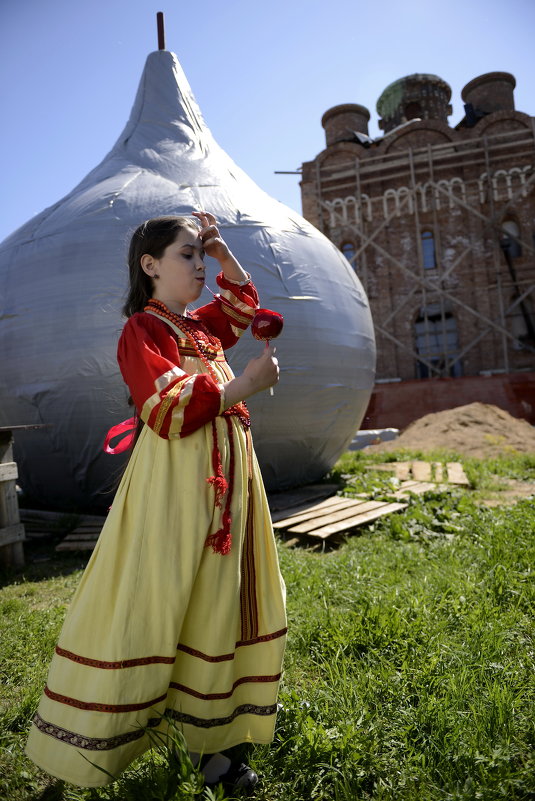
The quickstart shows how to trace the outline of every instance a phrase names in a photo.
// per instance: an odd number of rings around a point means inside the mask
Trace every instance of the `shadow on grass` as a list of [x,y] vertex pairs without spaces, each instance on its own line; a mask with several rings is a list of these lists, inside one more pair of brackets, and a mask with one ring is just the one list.
[[55,535],[50,537],[35,539],[29,539],[24,542],[25,565],[17,568],[0,568],[0,588],[23,582],[38,582],[61,576],[66,576],[74,572],[84,569],[90,557],[90,552],[56,552],[55,547],[64,537]]

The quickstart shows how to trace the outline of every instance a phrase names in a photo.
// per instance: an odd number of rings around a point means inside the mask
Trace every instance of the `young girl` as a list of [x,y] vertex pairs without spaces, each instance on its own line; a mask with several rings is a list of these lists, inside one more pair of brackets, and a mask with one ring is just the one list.
[[[209,784],[225,779],[249,790],[257,780],[253,770],[233,763],[222,751],[245,742],[267,743],[272,740],[286,629],[284,591],[266,498],[252,444],[245,398],[278,382],[278,366],[271,347],[249,362],[241,376],[234,377],[224,355],[252,321],[259,300],[253,284],[221,238],[211,213],[193,212],[201,225],[185,217],[161,217],[146,221],[133,234],[129,252],[130,288],[124,311],[128,319],[118,344],[118,362],[140,418],[139,434],[100,538],[74,597],[55,650],[45,690],[31,728],[26,753],[48,773],[79,786],[100,786],[111,781],[99,767],[116,776],[151,745],[145,729],[158,730],[165,712],[183,732],[193,758],[203,753],[203,771]],[[217,259],[222,269],[216,279],[221,291],[212,302],[190,313],[186,306],[199,298],[205,282],[204,252]]]

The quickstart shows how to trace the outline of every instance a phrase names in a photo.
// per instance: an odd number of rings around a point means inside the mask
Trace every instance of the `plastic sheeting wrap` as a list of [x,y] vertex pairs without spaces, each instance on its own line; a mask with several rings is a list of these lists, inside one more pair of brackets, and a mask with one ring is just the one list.
[[[35,499],[60,508],[107,506],[110,501],[109,489],[125,458],[105,455],[101,447],[107,428],[132,414],[116,361],[116,344],[123,322],[120,311],[127,284],[126,251],[131,232],[146,218],[163,214],[190,214],[193,209],[207,209],[217,217],[225,240],[258,286],[262,305],[284,314],[285,328],[276,343],[282,378],[271,396],[267,391],[250,399],[255,444],[268,490],[283,489],[321,478],[353,438],[368,403],[374,379],[375,348],[371,316],[364,291],[349,264],[329,240],[297,214],[265,194],[222,151],[207,128],[175,54],[159,50],[148,57],[130,119],[111,152],[71,193],[20,228],[0,245],[1,306],[0,311],[0,420],[2,425],[47,423],[45,430],[16,433],[16,451],[22,487]],[[229,361],[237,374],[263,346],[247,333],[229,353]],[[215,290],[216,263],[209,259],[207,283]],[[212,298],[206,290],[199,304]]]

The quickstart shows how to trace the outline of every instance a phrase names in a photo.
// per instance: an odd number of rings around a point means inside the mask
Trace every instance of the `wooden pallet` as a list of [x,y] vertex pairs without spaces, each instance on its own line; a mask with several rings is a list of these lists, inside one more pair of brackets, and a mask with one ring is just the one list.
[[441,484],[441,485],[434,482],[428,482],[412,480],[405,481],[402,481],[398,490],[384,493],[395,498],[406,498],[411,494],[419,495],[431,490],[436,491],[439,489],[447,489],[447,485]]
[[[404,501],[411,494],[422,494],[430,490],[436,490],[440,485],[433,481],[418,480],[414,477],[403,480],[398,489],[389,493],[391,501],[373,501],[364,493],[352,498],[341,497],[334,494],[338,488],[335,484],[317,484],[283,492],[270,494],[269,499],[272,520],[275,531],[293,538],[290,543],[298,541],[302,538],[312,538],[323,541],[354,530],[385,515],[403,510],[407,505]],[[93,550],[105,520],[105,517],[83,516],[75,528],[56,547],[56,551]],[[425,462],[393,463],[383,466],[391,470],[402,464],[405,471],[422,477],[432,475],[431,471],[422,471],[420,465],[432,466]],[[438,478],[436,469],[433,477]],[[406,471],[407,464],[411,470]]]
[[369,465],[367,469],[393,472],[398,479],[402,481],[411,479],[416,481],[425,482],[433,481],[438,483],[442,482],[452,484],[470,486],[470,483],[465,473],[461,464],[456,462],[449,462],[444,465],[438,462],[413,461],[409,462],[394,462]]
[[277,513],[273,517],[275,530],[290,535],[303,535],[324,540],[338,534],[351,531],[384,515],[399,511],[407,507],[407,503],[377,501],[369,500],[365,498],[345,498],[336,496],[311,505],[299,511],[295,510],[290,514]]
[[55,548],[56,551],[70,551],[93,550],[96,545],[106,518],[97,516],[84,516],[81,521],[74,530],[67,535]]
[[286,512],[292,508],[292,512],[298,508],[306,508],[311,504],[322,500],[331,496],[335,495],[339,488],[339,484],[332,484],[322,483],[320,484],[311,484],[289,490],[268,494],[268,502],[272,517],[274,519],[273,515],[279,515],[279,520],[281,511]]
[[[345,498],[333,495],[338,486],[322,484],[309,486],[284,493],[271,494],[269,498],[274,528],[278,532],[324,540],[341,533],[350,531],[380,517],[406,508],[407,504],[396,501],[373,501],[366,498]],[[56,547],[56,551],[93,550],[96,544],[105,518],[90,518],[86,515],[73,531],[66,536]],[[326,493],[332,497],[325,498]]]
[[16,484],[18,473],[18,468],[13,456],[13,437],[11,429],[2,427],[0,431],[0,564],[5,567],[22,567],[25,561],[24,556],[23,543],[25,539],[24,525],[20,521]]

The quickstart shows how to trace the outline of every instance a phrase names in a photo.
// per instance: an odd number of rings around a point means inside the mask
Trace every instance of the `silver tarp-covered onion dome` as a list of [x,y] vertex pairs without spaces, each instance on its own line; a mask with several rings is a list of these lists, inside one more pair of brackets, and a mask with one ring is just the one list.
[[[109,489],[125,458],[103,454],[102,445],[107,429],[132,414],[116,360],[116,344],[123,322],[120,311],[127,283],[126,252],[131,231],[146,218],[163,214],[190,214],[193,209],[208,209],[216,215],[226,241],[258,286],[262,305],[284,314],[285,328],[276,343],[282,376],[272,398],[267,391],[250,399],[254,441],[268,490],[282,489],[318,479],[332,466],[361,423],[372,390],[375,362],[374,336],[367,298],[350,265],[330,241],[304,219],[260,190],[217,144],[206,126],[175,54],[162,50],[149,54],[130,118],[112,151],[70,194],[25,224],[0,244],[0,425],[48,424],[46,428],[16,434],[16,455],[22,488],[35,500],[61,509],[106,507],[110,502]],[[236,374],[263,346],[247,332],[228,358]],[[214,278],[215,262],[208,268],[208,284],[216,289]],[[206,290],[201,303],[211,298]]]

